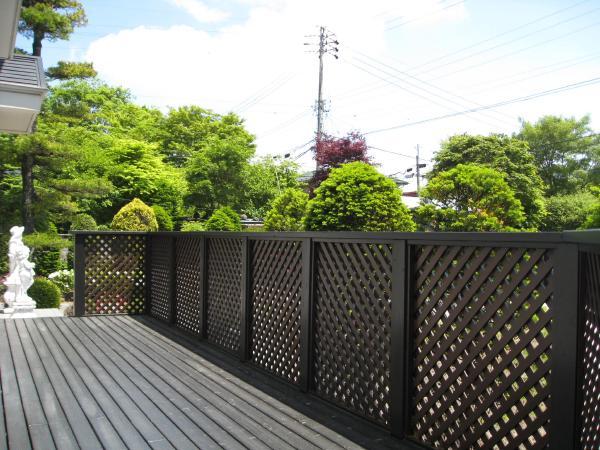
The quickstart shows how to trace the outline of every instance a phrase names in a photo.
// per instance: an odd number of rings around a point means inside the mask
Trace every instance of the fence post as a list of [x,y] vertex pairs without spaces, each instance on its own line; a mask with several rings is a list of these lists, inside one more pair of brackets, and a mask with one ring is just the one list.
[[151,271],[152,267],[152,263],[151,256],[152,234],[147,232],[145,236],[145,255],[144,253],[145,261],[144,267],[145,273],[145,315],[151,315],[151,295],[152,275]]
[[410,354],[409,319],[409,303],[411,299],[409,288],[410,278],[408,271],[410,267],[408,260],[408,250],[407,241],[393,241],[392,248],[392,253],[391,330],[390,381],[390,428],[393,435],[399,438],[404,438],[406,431],[406,425],[408,421],[408,413],[407,409],[408,401],[407,396],[408,358]]
[[577,391],[578,359],[578,326],[580,317],[579,298],[579,254],[577,244],[562,244],[554,251],[554,282],[552,340],[552,354],[550,432],[550,449],[555,450],[562,450],[579,448],[577,425],[578,421],[577,400],[578,395]]
[[300,343],[300,369],[299,384],[301,391],[306,392],[310,390],[312,344],[312,305],[313,297],[312,293],[313,285],[313,243],[311,238],[302,238],[302,254],[301,265],[302,269],[301,284]]
[[171,325],[175,325],[177,321],[177,308],[176,285],[176,237],[172,234],[169,238],[168,271],[169,277],[169,302],[170,308],[169,319]]
[[243,237],[241,261],[242,262],[241,273],[241,286],[240,299],[241,303],[240,314],[240,357],[241,361],[248,361],[251,357],[251,312],[250,278],[250,243],[248,237]]
[[74,263],[74,315],[80,317],[85,315],[85,235],[77,233],[75,234]]

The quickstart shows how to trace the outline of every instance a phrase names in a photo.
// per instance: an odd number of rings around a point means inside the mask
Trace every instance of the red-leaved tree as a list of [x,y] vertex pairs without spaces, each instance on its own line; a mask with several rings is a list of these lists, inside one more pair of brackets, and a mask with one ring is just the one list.
[[317,141],[316,146],[315,159],[318,164],[318,168],[309,182],[309,186],[311,194],[328,176],[331,169],[336,168],[343,164],[358,161],[371,164],[371,159],[367,154],[367,146],[365,138],[359,132],[350,132],[347,136],[338,138],[328,135],[324,135]]

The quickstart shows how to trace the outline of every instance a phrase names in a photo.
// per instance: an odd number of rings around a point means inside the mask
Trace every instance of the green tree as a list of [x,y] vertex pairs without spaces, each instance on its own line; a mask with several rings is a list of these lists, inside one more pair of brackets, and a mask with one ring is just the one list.
[[263,218],[269,210],[271,202],[286,189],[299,187],[298,176],[298,165],[290,161],[285,161],[280,162],[271,156],[265,156],[256,160],[248,165],[245,172],[245,203],[241,210],[250,217]]
[[227,210],[227,208],[221,208],[216,210],[206,222],[205,225],[205,229],[208,231],[241,231],[241,225],[239,216],[233,217],[230,210]]
[[83,62],[78,62],[58,61],[57,65],[49,68],[46,73],[47,77],[53,80],[85,79],[89,78],[93,78],[97,76],[97,72],[93,67],[93,63]]
[[462,135],[456,135],[443,142],[440,150],[435,157],[434,166],[428,177],[433,178],[440,173],[456,167],[460,164],[479,164],[493,169],[505,175],[505,181],[514,193],[515,197],[521,202],[525,215],[524,227],[530,229],[536,229],[542,225],[545,214],[545,208],[543,195],[544,185],[538,173],[534,159],[529,150],[527,143],[518,139],[501,135],[480,136]]
[[114,230],[133,231],[158,231],[158,224],[153,209],[139,199],[135,198],[133,201],[122,207],[114,217],[111,224],[111,228]]
[[308,209],[305,224],[306,230],[343,231],[414,231],[415,225],[407,208],[401,200],[401,192],[393,181],[378,172],[374,167],[362,162],[354,162],[343,165],[339,168],[332,169],[328,177],[315,191],[315,196],[308,204]]
[[247,145],[246,141],[232,138],[224,139],[216,137],[207,139],[201,149],[191,157],[186,169],[186,178],[188,182],[189,193],[186,197],[186,203],[205,215],[211,214],[217,207],[229,205],[240,211],[244,205],[246,186],[245,173],[247,169],[249,159],[254,155],[254,147]]
[[544,116],[534,123],[523,121],[521,129],[517,137],[527,142],[533,155],[541,177],[547,186],[547,196],[570,194],[578,192],[587,184],[600,184],[600,137],[592,134],[589,116],[585,116],[580,119],[551,116]]
[[18,29],[21,34],[33,40],[32,45],[32,55],[41,57],[42,43],[44,39],[51,41],[62,40],[67,40],[77,27],[87,24],[87,20],[85,12],[81,3],[75,0],[22,0],[21,18]]
[[505,175],[491,168],[475,164],[460,164],[453,168],[439,173],[430,179],[427,186],[422,190],[421,195],[424,204],[417,209],[417,216],[421,225],[426,229],[436,231],[492,231],[515,230],[523,227],[526,220],[522,205],[511,188],[505,180]]
[[546,203],[547,212],[542,231],[553,231],[574,230],[580,228],[586,220],[589,213],[595,202],[595,196],[590,192],[583,192],[561,195],[557,195],[547,198]]
[[268,231],[301,231],[303,228],[303,222],[306,215],[308,200],[308,194],[298,189],[288,188],[278,197],[273,201],[272,206],[266,216],[264,224],[264,229]]
[[159,231],[172,231],[174,227],[173,221],[170,215],[165,208],[159,205],[153,205],[152,208],[155,214]]
[[591,190],[596,199],[594,204],[591,207],[589,211],[586,219],[581,228],[588,229],[600,229],[600,186],[594,186]]
[[197,106],[184,106],[179,108],[171,110],[161,127],[162,138],[161,149],[168,162],[178,167],[183,167],[191,157],[205,150],[209,139],[213,141],[224,140],[228,142],[235,142],[238,146],[250,149],[254,148],[254,137],[245,130],[242,119],[232,113],[225,115],[221,115]]

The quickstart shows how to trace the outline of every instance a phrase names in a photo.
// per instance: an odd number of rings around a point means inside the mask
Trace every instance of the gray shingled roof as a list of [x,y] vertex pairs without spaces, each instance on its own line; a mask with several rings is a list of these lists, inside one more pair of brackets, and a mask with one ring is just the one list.
[[10,59],[0,59],[0,84],[8,83],[14,85],[26,86],[32,88],[37,88],[46,89],[46,83],[43,71],[41,59],[37,57],[25,55],[15,55]]

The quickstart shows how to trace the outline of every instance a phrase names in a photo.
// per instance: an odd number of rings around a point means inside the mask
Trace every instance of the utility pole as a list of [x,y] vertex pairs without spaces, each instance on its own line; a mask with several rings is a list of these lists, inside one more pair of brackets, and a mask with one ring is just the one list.
[[[325,113],[325,104],[323,98],[323,87],[324,55],[328,53],[332,54],[337,59],[338,46],[339,44],[334,34],[330,32],[322,25],[319,29],[319,33],[318,38],[319,40],[317,53],[319,58],[318,91],[316,106],[317,120],[317,128],[315,138],[315,152],[318,142],[321,140],[323,132],[323,121]],[[319,165],[317,161],[316,169],[319,170]],[[305,45],[312,45],[309,43],[305,43]],[[315,36],[306,36],[310,38]]]
[[417,187],[417,197],[421,196],[420,195],[420,174],[419,149],[419,144],[417,144],[416,147],[416,167]]

